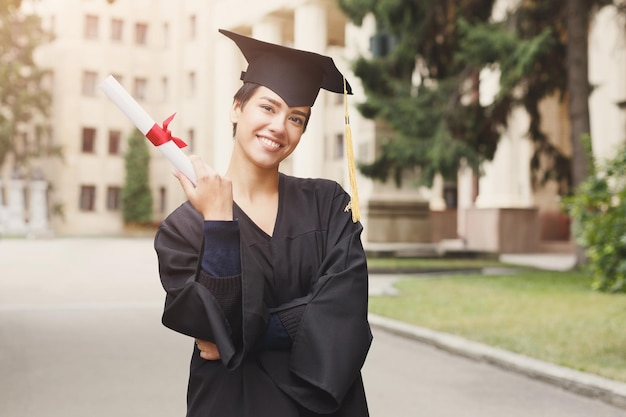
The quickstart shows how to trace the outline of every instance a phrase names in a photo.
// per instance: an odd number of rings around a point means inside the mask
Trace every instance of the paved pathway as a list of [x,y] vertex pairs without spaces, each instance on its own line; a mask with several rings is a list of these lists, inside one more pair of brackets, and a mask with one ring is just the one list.
[[[136,416],[167,417],[183,415],[190,340],[172,332],[159,325],[163,294],[157,278],[156,261],[150,239],[56,239],[52,240],[0,240],[0,417],[73,417]],[[428,416],[433,417],[492,417],[509,416],[576,417],[580,416],[607,417],[626,416],[626,411],[478,361],[470,360],[404,337],[398,337],[376,327],[375,340],[364,373],[372,417]],[[373,288],[386,279],[373,279]]]

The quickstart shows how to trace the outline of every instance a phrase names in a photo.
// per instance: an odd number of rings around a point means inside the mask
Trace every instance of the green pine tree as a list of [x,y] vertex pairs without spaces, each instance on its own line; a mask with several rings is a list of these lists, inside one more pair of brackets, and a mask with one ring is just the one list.
[[125,162],[126,174],[125,183],[122,194],[122,210],[124,221],[128,224],[146,225],[152,221],[152,208],[153,200],[149,184],[149,167],[150,159],[149,148],[144,137],[138,130],[134,130],[133,134],[129,137],[128,146],[128,151],[125,156]]
[[[622,4],[616,0],[576,0],[558,1],[522,0],[502,23],[491,21],[494,0],[338,0],[340,6],[355,24],[360,24],[365,16],[371,13],[376,19],[377,33],[372,42],[374,58],[359,58],[353,67],[364,86],[368,100],[360,106],[361,114],[390,126],[393,132],[383,143],[374,162],[360,167],[364,175],[385,181],[390,176],[400,182],[403,171],[420,168],[424,182],[429,183],[436,172],[453,181],[462,161],[466,162],[479,174],[482,162],[493,159],[502,131],[512,110],[517,106],[525,108],[531,119],[529,134],[534,143],[535,154],[531,166],[537,183],[553,177],[563,184],[562,193],[568,193],[585,175],[586,160],[580,158],[580,138],[589,134],[587,98],[590,90],[585,80],[587,72],[587,37],[589,21],[602,6]],[[573,160],[556,149],[541,130],[540,102],[551,95],[568,101],[571,113]],[[491,105],[481,105],[478,99],[480,91],[479,74],[486,67],[501,71],[500,91]],[[420,76],[417,85],[413,74],[416,68]],[[539,162],[546,160],[552,162],[548,167]]]
[[359,167],[366,176],[385,181],[390,177],[400,184],[404,172],[420,168],[422,182],[429,184],[436,172],[453,181],[463,160],[477,171],[482,161],[494,157],[503,117],[489,117],[488,110],[477,105],[478,73],[479,67],[463,62],[458,57],[463,36],[458,22],[463,18],[467,27],[488,23],[495,0],[421,0],[339,0],[339,4],[353,22],[359,24],[367,14],[372,13],[376,19],[377,33],[372,39],[373,58],[360,57],[354,64],[355,74],[361,79],[368,100],[358,108],[364,116],[378,121],[391,128],[388,137],[381,138],[381,145],[375,162]]

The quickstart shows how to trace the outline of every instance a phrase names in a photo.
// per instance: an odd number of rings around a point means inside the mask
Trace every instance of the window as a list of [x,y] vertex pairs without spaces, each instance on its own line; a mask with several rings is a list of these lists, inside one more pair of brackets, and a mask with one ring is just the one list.
[[161,80],[161,95],[162,101],[167,101],[169,96],[169,85],[168,78],[164,76]]
[[42,126],[38,125],[36,127],[35,125],[34,138],[34,151],[37,156],[43,156],[44,154],[44,142],[43,137],[44,131]]
[[109,186],[107,189],[107,195],[106,206],[107,210],[112,211],[116,211],[120,210],[121,206],[121,188],[116,186]]
[[170,32],[169,28],[169,24],[166,22],[164,23],[163,24],[163,28],[162,32],[163,38],[163,47],[168,47],[169,45],[169,39],[170,35],[169,32]]
[[340,133],[335,135],[335,138],[333,146],[333,158],[336,159],[342,159],[344,155],[344,151],[345,147],[344,142],[344,134]]
[[95,144],[96,132],[95,128],[82,128],[82,153],[95,153]]
[[167,199],[167,191],[165,187],[160,187],[159,190],[159,212],[161,213],[165,213],[167,207],[166,203]]
[[83,96],[92,97],[96,95],[97,79],[97,73],[92,71],[84,71],[83,73],[82,92]]
[[84,35],[85,39],[98,39],[98,17],[93,15],[85,15],[85,20]]
[[190,40],[194,40],[196,37],[196,22],[197,20],[195,15],[191,15],[189,19],[189,28],[190,34],[189,32],[190,38]]
[[186,142],[188,146],[189,152],[193,152],[194,148],[195,149],[194,145],[195,139],[195,130],[193,129],[189,129],[187,134],[187,138]]
[[17,149],[23,153],[27,153],[29,150],[29,136],[27,132],[21,132],[19,135],[20,140],[19,141],[19,145],[18,143]]
[[148,25],[143,23],[137,23],[135,26],[135,43],[138,45],[146,45],[147,43],[147,37]]
[[188,80],[189,96],[190,98],[195,96],[196,88],[196,76],[195,72],[191,71],[193,72],[189,72],[188,76]]
[[108,151],[109,155],[118,155],[120,154],[121,132],[116,130],[111,130],[110,132],[109,130],[108,147]]
[[113,77],[121,84],[123,84],[123,76],[118,74],[112,74]]
[[123,20],[119,19],[112,19],[111,24],[111,40],[117,42],[121,42],[123,37]]
[[81,211],[95,211],[95,197],[96,191],[95,186],[89,185],[81,186],[80,191],[80,198],[79,207]]
[[135,78],[134,83],[134,95],[135,99],[140,100],[145,100],[147,95],[147,80],[144,78]]
[[375,58],[379,58],[387,56],[394,49],[398,42],[397,42],[396,38],[386,33],[378,33],[370,38],[370,50]]
[[457,201],[458,191],[456,183],[445,182],[443,189],[443,197],[446,204],[446,209],[457,209]]
[[56,147],[54,137],[54,130],[51,126],[47,126],[46,129],[47,142],[46,153],[47,156],[51,156],[55,155],[56,149]]

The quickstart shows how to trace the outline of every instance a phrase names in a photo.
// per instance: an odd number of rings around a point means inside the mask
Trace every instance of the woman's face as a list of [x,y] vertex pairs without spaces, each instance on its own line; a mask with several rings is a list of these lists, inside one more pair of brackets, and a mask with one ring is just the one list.
[[296,149],[304,130],[311,107],[289,107],[280,96],[264,86],[259,86],[246,104],[242,108],[238,102],[234,103],[231,113],[231,121],[236,124],[235,144],[251,162],[262,168],[275,168]]

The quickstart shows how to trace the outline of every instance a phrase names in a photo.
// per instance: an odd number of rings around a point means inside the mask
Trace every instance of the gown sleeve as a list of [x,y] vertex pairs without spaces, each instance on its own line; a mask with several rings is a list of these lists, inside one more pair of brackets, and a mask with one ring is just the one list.
[[241,339],[240,330],[241,324],[236,322],[236,317],[241,311],[241,275],[216,278],[211,276],[202,269],[203,237],[203,218],[189,203],[185,203],[169,216],[160,226],[155,237],[154,246],[158,256],[159,270],[162,284],[166,292],[166,297],[162,322],[166,327],[188,336],[216,343],[223,363],[228,368],[236,367],[241,359],[241,349],[237,349]]
[[315,412],[323,414],[335,412],[354,383],[358,380],[373,337],[367,319],[368,297],[368,276],[366,259],[360,238],[362,227],[360,223],[353,223],[350,213],[344,213],[350,197],[337,185],[339,189],[333,201],[332,207],[327,226],[326,253],[308,294],[301,299],[294,300],[273,310],[278,314],[298,306],[303,307],[295,333],[289,359],[285,361],[280,352],[264,352],[260,357],[263,366],[280,388],[301,405]]

